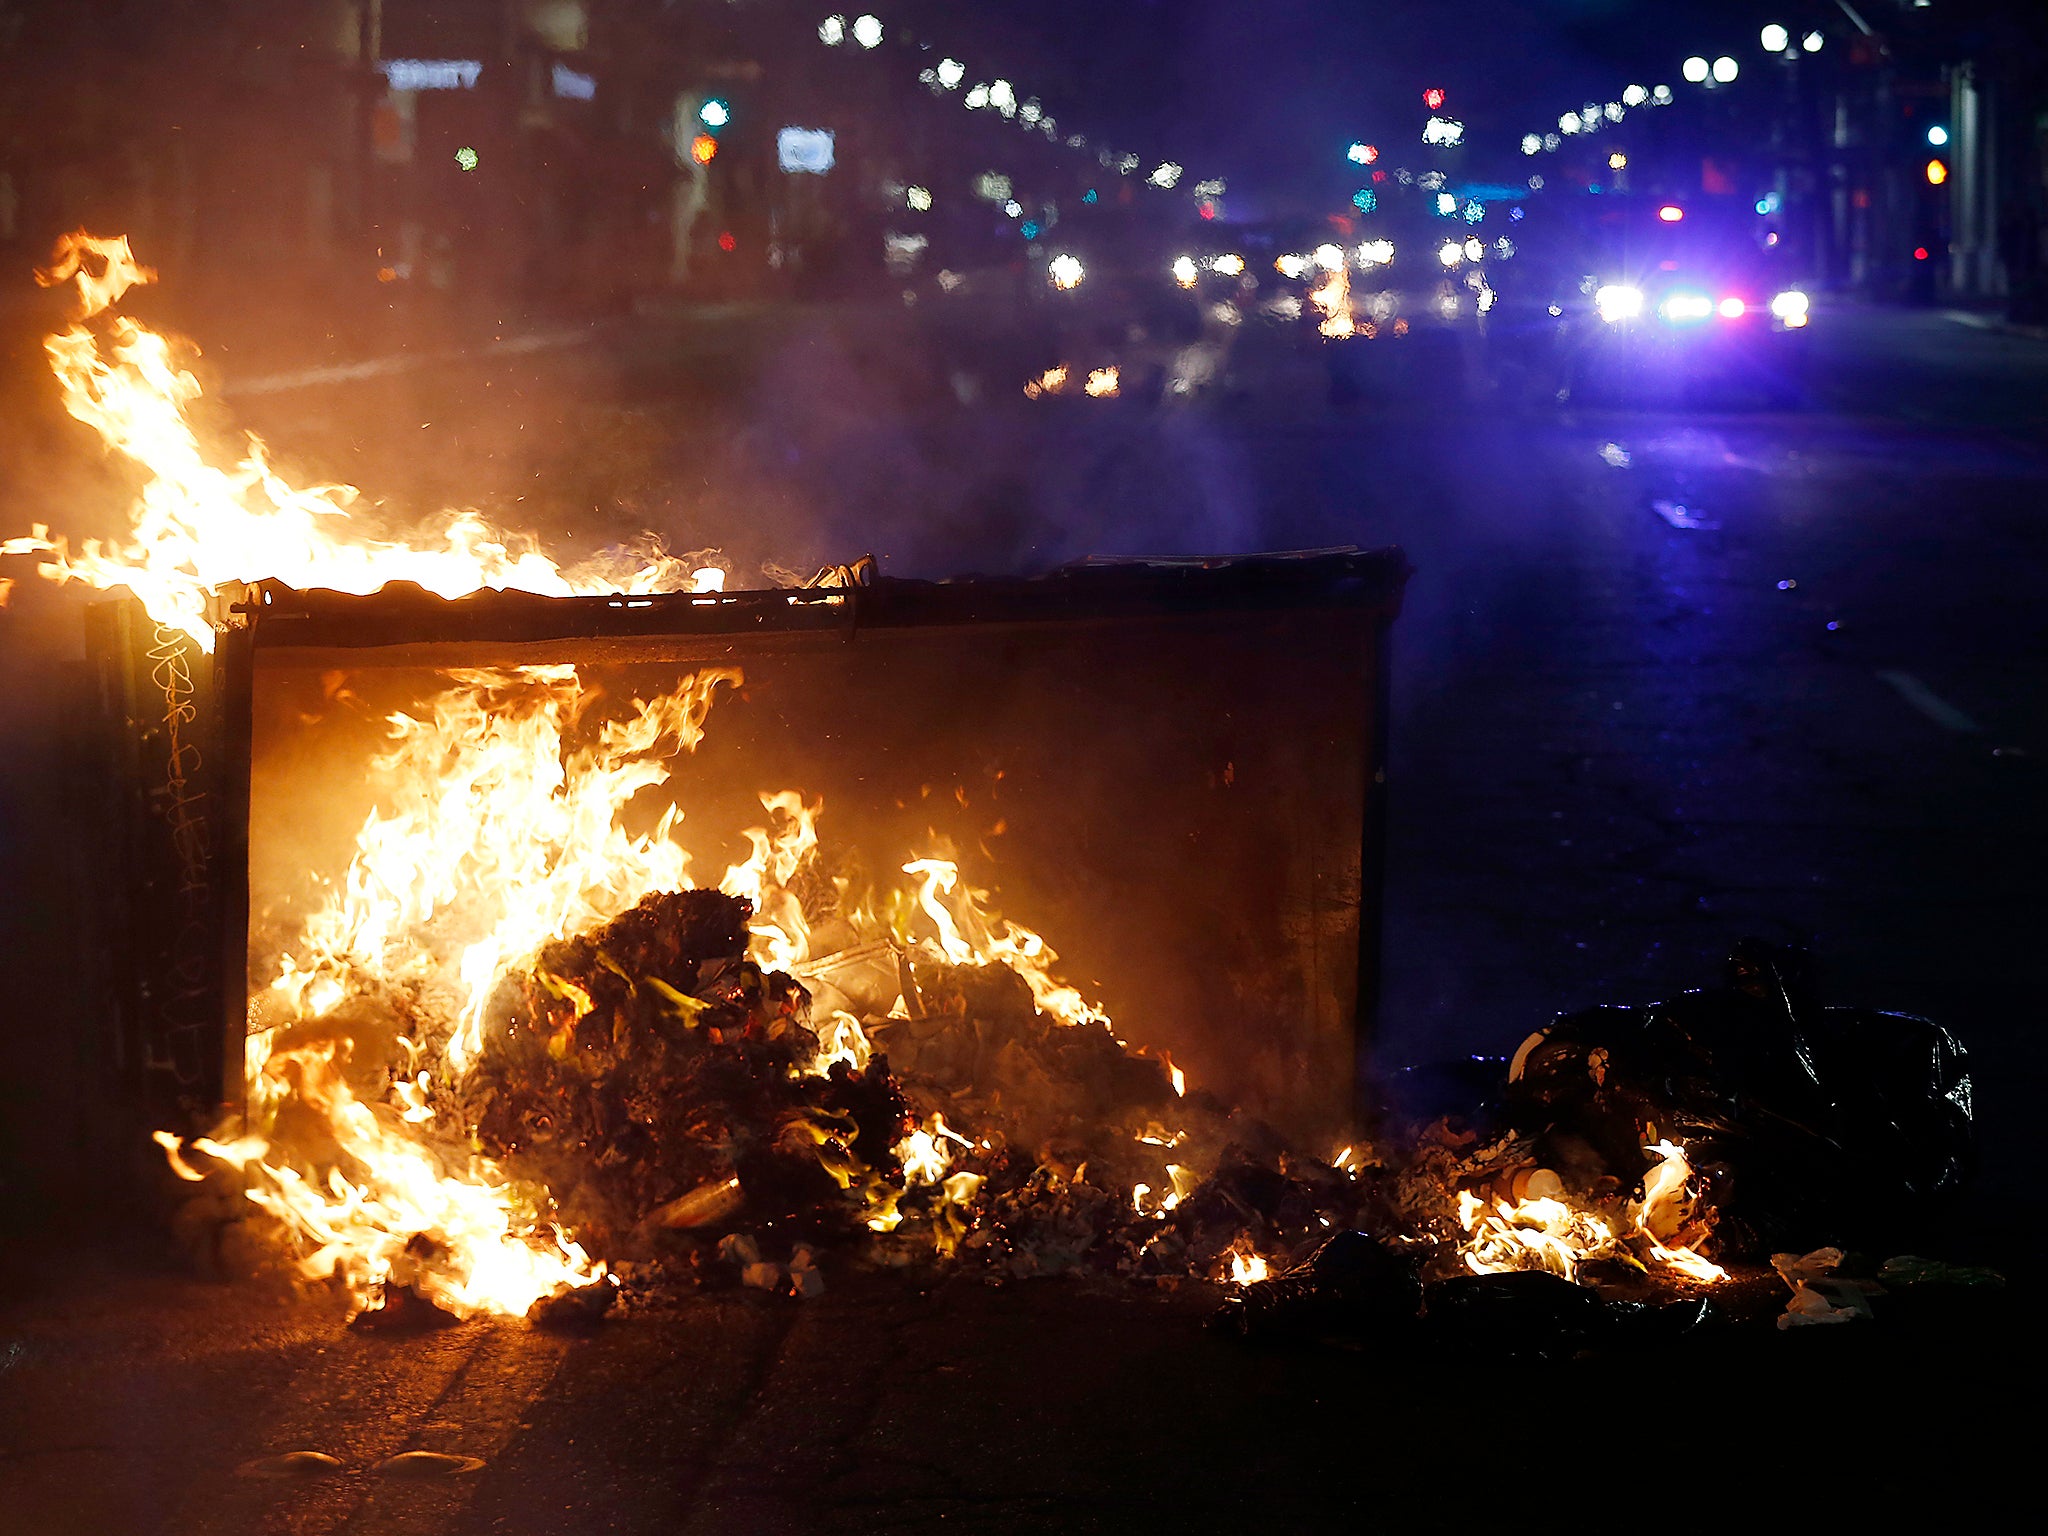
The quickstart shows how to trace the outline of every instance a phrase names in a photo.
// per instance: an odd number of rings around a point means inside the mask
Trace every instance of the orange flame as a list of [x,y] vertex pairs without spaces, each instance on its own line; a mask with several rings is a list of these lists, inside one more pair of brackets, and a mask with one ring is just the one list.
[[557,595],[680,590],[692,582],[688,563],[659,554],[628,570],[588,566],[565,572],[526,535],[505,532],[471,511],[444,514],[437,529],[404,542],[373,536],[358,517],[359,492],[346,485],[295,486],[274,470],[263,442],[251,433],[235,462],[218,462],[203,446],[188,417],[201,385],[176,361],[166,338],[108,310],[131,288],[154,280],[154,272],[136,262],[126,237],[102,239],[80,232],[61,239],[52,266],[37,276],[44,285],[77,284],[80,320],[44,342],[68,412],[142,469],[145,478],[128,537],[110,544],[90,539],[76,555],[44,529],[6,541],[0,552],[47,554],[40,573],[54,581],[130,589],[159,623],[182,632],[204,651],[213,647],[207,595],[226,584],[275,578],[294,586],[365,594],[402,579],[449,598],[491,587]]
[[[404,1284],[456,1314],[524,1312],[537,1299],[600,1279],[603,1268],[547,1219],[548,1196],[473,1153],[467,1124],[438,1124],[482,1050],[486,1005],[497,985],[551,941],[594,930],[651,893],[692,886],[672,802],[650,830],[627,831],[627,802],[670,780],[669,761],[700,743],[718,687],[741,682],[732,669],[700,669],[663,695],[604,712],[573,666],[450,673],[446,690],[387,721],[387,748],[368,765],[376,796],[349,860],[259,989],[245,1049],[246,1113],[213,1137],[156,1136],[178,1178],[200,1181],[225,1169],[293,1241],[308,1277],[337,1276],[362,1307]],[[45,554],[45,577],[132,590],[157,621],[211,650],[210,598],[223,584],[276,578],[297,586],[363,593],[402,579],[449,597],[491,586],[549,594],[722,589],[725,571],[657,555],[634,570],[564,572],[528,539],[499,532],[473,513],[449,514],[433,535],[407,543],[375,537],[356,521],[357,492],[347,486],[294,487],[275,472],[254,436],[232,464],[211,458],[187,419],[200,387],[160,336],[109,310],[131,286],[152,280],[123,240],[79,235],[66,238],[44,282],[76,282],[82,319],[45,343],[68,410],[145,472],[127,539],[72,554],[43,528],[0,549]],[[1109,1025],[1106,1015],[1053,972],[1057,955],[1036,932],[986,912],[949,859],[906,862],[918,890],[891,910],[917,910],[936,936],[913,940],[865,911],[850,919],[860,945],[923,945],[955,963],[1013,967],[1046,1014],[1068,1025]],[[822,803],[786,789],[760,797],[770,825],[746,832],[752,855],[727,869],[720,887],[755,903],[750,954],[762,965],[793,970],[809,957],[812,935],[790,883],[815,856]],[[420,1039],[402,1039],[383,1102],[365,1102],[341,1071],[354,1045],[345,1018],[395,992],[430,1000]],[[948,1169],[962,1137],[935,1115],[899,1147],[913,1178],[943,1191],[941,1245],[959,1240],[980,1176]],[[867,1062],[871,1048],[859,1019],[828,1015],[811,1070]],[[1169,1164],[1168,1210],[1193,1187],[1193,1174]],[[578,988],[554,982],[580,1015],[591,1005]],[[894,1206],[879,1204],[870,1225],[890,1230]]]
[[1458,1249],[1468,1269],[1481,1274],[1540,1268],[1573,1280],[1584,1262],[1615,1258],[1663,1268],[1703,1284],[1727,1279],[1727,1272],[1703,1256],[1694,1245],[1704,1239],[1709,1223],[1697,1215],[1688,1187],[1692,1171],[1681,1147],[1662,1139],[1643,1149],[1660,1161],[1644,1178],[1642,1198],[1628,1203],[1618,1223],[1607,1214],[1583,1208],[1555,1193],[1489,1202],[1468,1190],[1458,1194],[1458,1222],[1465,1235]]

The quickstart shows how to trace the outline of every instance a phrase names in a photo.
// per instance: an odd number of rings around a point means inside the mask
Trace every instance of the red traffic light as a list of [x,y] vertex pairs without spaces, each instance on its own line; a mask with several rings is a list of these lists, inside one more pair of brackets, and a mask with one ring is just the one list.
[[1917,246],[1913,252],[1913,256],[1916,261],[1925,261],[1929,259],[1930,254],[1928,249],[1924,246]]
[[1441,88],[1433,87],[1425,90],[1423,94],[1425,105],[1432,111],[1440,110],[1446,99],[1446,92]]

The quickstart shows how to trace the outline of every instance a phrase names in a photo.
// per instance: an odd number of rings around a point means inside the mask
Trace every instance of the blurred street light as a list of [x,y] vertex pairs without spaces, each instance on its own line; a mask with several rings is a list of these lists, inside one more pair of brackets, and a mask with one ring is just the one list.
[[1738,76],[1739,66],[1736,60],[1729,56],[1722,56],[1713,61],[1712,74],[1715,81],[1724,84],[1733,82]]
[[1802,47],[1805,52],[1814,53],[1821,51],[1825,41],[1824,36],[1819,30],[1807,32],[1802,40]]
[[1949,141],[1949,134],[1945,126],[1937,124],[1929,127],[1926,133],[1926,138],[1929,145],[1937,148],[1945,146]]
[[851,29],[855,41],[864,49],[874,49],[882,41],[884,30],[883,23],[872,14],[865,14],[855,19]]
[[1790,42],[1790,34],[1784,26],[1774,23],[1763,26],[1760,36],[1761,45],[1767,52],[1775,54],[1784,52]]
[[834,15],[827,18],[818,28],[818,35],[823,42],[830,46],[836,46],[843,42],[846,34],[846,24],[844,16]]
[[1682,66],[1682,77],[1689,83],[1702,83],[1709,77],[1710,67],[1707,60],[1699,56],[1693,56],[1686,59]]

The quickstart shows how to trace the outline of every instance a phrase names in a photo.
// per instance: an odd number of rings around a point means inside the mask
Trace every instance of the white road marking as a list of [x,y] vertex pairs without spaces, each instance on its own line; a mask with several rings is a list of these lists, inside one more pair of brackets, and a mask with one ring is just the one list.
[[396,354],[362,361],[255,377],[223,386],[220,395],[242,397],[282,393],[412,371],[470,359],[519,354],[577,345],[592,339],[587,328],[526,334],[476,347]]
[[1926,684],[1911,673],[1894,670],[1880,670],[1874,675],[1898,692],[1907,704],[1945,729],[1960,733],[1977,733],[1981,728],[1971,717],[1932,691]]

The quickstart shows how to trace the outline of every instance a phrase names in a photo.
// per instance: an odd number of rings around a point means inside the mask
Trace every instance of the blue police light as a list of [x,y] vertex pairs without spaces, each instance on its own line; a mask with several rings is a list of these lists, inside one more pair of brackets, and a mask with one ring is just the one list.
[[1371,189],[1361,189],[1353,195],[1352,202],[1361,212],[1372,212],[1376,206],[1376,195]]
[[1034,221],[1026,221],[1020,227],[1020,231],[1026,240],[1034,240],[1040,232],[1040,226]]
[[1089,188],[1084,192],[1082,200],[1084,203],[1092,205],[1098,203],[1098,194],[1095,189]]

